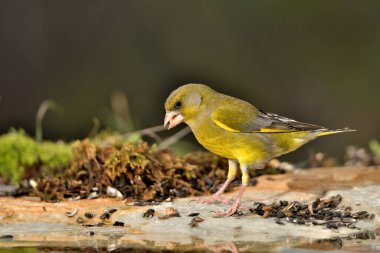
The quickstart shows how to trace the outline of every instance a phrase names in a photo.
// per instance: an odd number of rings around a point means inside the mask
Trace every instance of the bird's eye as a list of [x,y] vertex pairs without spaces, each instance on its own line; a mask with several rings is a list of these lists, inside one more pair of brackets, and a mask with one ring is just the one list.
[[174,106],[174,109],[180,109],[182,105],[182,102],[181,101],[177,101]]

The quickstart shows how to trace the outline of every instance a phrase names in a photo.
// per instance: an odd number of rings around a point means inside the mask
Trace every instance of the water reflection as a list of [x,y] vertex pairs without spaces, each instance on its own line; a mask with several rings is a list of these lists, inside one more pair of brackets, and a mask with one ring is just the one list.
[[280,240],[269,242],[224,241],[207,244],[204,239],[197,237],[191,237],[191,242],[186,244],[175,242],[162,242],[146,240],[136,241],[129,240],[125,234],[109,234],[106,239],[93,236],[89,236],[85,238],[80,238],[74,235],[71,240],[53,241],[49,241],[49,235],[44,235],[39,238],[36,234],[28,242],[28,238],[24,236],[22,240],[14,240],[0,241],[0,253],[7,252],[108,252],[123,252],[127,251],[148,252],[213,252],[217,253],[226,252],[236,253],[241,252],[287,252],[292,249],[298,252],[323,251],[332,251],[336,250],[369,252],[373,252],[380,249],[380,245],[377,240],[375,231],[364,231],[342,238],[337,238],[318,240],[313,240],[305,238],[286,238]]

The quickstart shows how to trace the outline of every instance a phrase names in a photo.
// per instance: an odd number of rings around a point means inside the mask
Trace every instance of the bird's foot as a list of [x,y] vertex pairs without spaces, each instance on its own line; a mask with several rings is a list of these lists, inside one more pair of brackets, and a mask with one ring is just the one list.
[[217,214],[212,217],[219,218],[227,217],[231,216],[237,212],[239,205],[239,203],[234,203],[227,211],[215,213]]
[[228,204],[230,200],[224,199],[219,195],[215,194],[213,195],[209,198],[202,198],[197,201],[198,204],[206,204],[208,205],[218,202],[225,204]]

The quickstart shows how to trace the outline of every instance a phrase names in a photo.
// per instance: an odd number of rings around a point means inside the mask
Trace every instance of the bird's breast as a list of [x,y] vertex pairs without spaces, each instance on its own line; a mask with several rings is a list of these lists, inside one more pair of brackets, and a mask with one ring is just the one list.
[[217,126],[212,122],[203,122],[202,124],[194,125],[189,124],[198,142],[208,150],[220,156],[230,159],[237,159],[240,163],[253,164],[258,163],[270,156],[270,147],[263,138],[254,134],[235,133],[227,131]]

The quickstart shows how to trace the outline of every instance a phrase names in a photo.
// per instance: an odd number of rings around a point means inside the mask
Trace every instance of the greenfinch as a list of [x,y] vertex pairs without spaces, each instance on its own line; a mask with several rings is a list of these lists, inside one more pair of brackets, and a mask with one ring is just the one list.
[[269,113],[258,109],[249,103],[239,99],[219,93],[206,85],[198,84],[186,84],[176,89],[170,94],[165,103],[166,113],[164,123],[165,129],[170,129],[184,121],[189,126],[199,143],[211,152],[228,159],[229,166],[227,180],[217,192],[208,200],[202,203],[211,203],[216,201],[227,202],[220,196],[234,179],[239,166],[242,173],[242,183],[237,196],[231,207],[218,216],[229,216],[235,213],[239,207],[241,198],[249,182],[248,169],[260,169],[272,158],[291,152],[308,142],[320,136],[351,131],[355,131],[349,128],[331,129],[311,124],[299,122],[273,113]]

